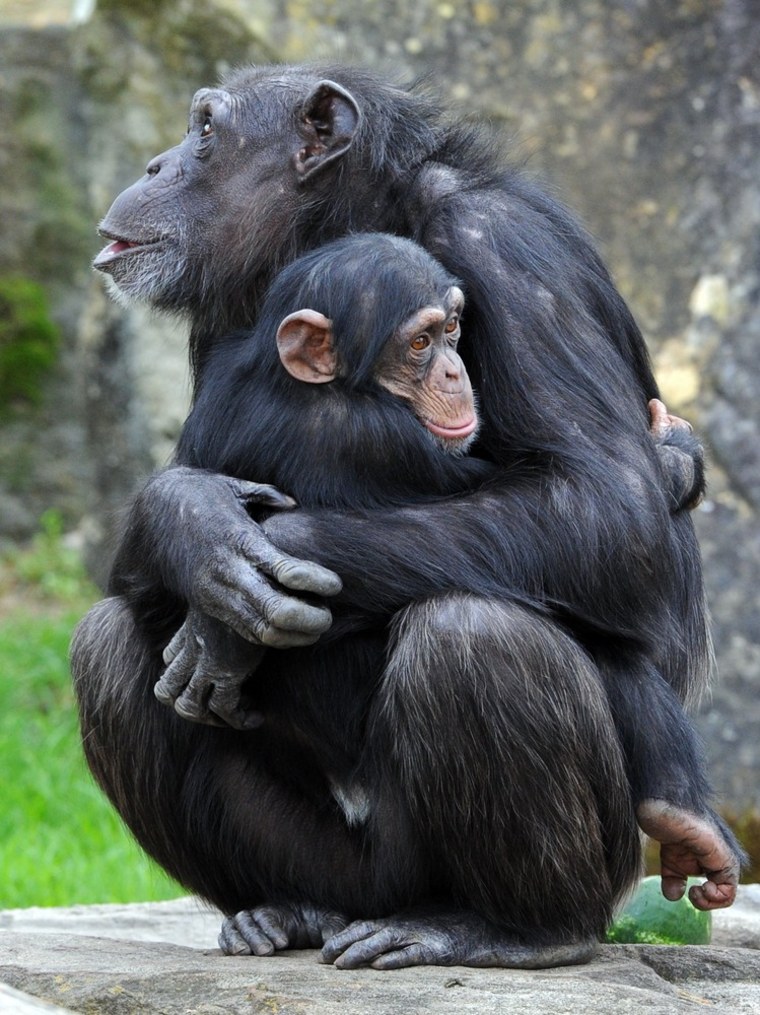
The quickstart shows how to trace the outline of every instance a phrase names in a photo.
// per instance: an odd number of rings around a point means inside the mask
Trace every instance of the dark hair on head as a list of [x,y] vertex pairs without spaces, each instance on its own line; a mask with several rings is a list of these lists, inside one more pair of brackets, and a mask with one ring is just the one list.
[[274,334],[281,321],[290,313],[306,308],[321,312],[332,321],[336,349],[346,369],[347,383],[354,387],[361,386],[371,378],[374,365],[388,339],[416,310],[428,304],[441,302],[446,293],[457,282],[426,251],[410,240],[382,233],[363,233],[333,241],[301,257],[283,270],[274,281],[265,299],[259,323],[262,334]]

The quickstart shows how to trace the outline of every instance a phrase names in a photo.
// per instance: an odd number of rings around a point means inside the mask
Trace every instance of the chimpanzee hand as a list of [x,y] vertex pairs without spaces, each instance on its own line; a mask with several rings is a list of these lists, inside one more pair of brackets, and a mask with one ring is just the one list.
[[683,430],[689,433],[693,431],[691,424],[682,418],[668,413],[667,408],[660,399],[652,399],[647,403],[650,416],[650,431],[655,439],[666,440],[673,430]]
[[176,711],[182,718],[211,725],[228,726],[238,729],[254,729],[264,721],[260,712],[246,709],[241,698],[241,686],[258,665],[266,650],[245,640],[225,625],[195,609],[190,609],[184,623],[165,650],[163,656],[167,669],[154,688],[156,698]]
[[[149,548],[166,585],[189,603],[190,607],[222,622],[250,642],[276,648],[289,648],[313,644],[332,622],[328,607],[304,601],[287,593],[298,592],[328,597],[341,591],[339,576],[316,564],[289,556],[274,546],[249,514],[248,508],[293,509],[294,501],[271,486],[247,482],[208,472],[176,466],[154,476],[136,502],[132,527],[139,541],[143,518],[147,529],[159,518],[163,522]],[[127,553],[146,555],[145,543],[138,543],[137,548],[127,548]]]
[[708,879],[701,885],[694,885],[689,890],[689,898],[693,905],[701,911],[729,907],[735,899],[741,864],[746,859],[731,833],[717,816],[712,814],[700,816],[662,800],[648,799],[638,805],[636,811],[638,824],[644,832],[660,844],[662,895],[675,902],[685,894],[688,876],[703,875]]
[[693,429],[688,421],[668,413],[665,404],[658,399],[651,399],[648,404],[650,416],[650,432],[656,444],[666,482],[675,510],[692,509],[698,505],[704,493],[704,455],[700,441],[693,434]]

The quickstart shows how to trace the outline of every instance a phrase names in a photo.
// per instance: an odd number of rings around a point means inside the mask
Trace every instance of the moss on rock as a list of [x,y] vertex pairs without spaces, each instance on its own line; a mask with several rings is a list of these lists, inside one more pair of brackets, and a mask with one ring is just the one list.
[[42,401],[43,379],[56,360],[59,340],[58,330],[49,317],[46,298],[42,286],[31,279],[19,276],[0,278],[0,413],[6,415],[19,400],[36,405]]

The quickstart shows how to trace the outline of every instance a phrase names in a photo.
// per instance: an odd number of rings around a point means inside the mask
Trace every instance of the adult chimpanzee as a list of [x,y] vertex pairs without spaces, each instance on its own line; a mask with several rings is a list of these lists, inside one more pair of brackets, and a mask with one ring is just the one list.
[[[498,161],[473,129],[447,124],[430,100],[351,69],[279,68],[235,72],[222,88],[197,94],[186,140],[150,163],[147,176],[117,198],[101,229],[111,241],[95,262],[122,293],[192,317],[191,353],[199,386],[212,343],[255,321],[263,294],[277,270],[299,253],[345,233],[380,229],[414,238],[465,284],[469,308],[462,354],[483,402],[477,456],[496,464],[502,479],[477,491],[438,501],[358,512],[323,509],[277,512],[259,526],[250,518],[257,502],[276,507],[290,503],[274,489],[180,465],[153,478],[136,502],[112,573],[111,596],[87,615],[74,642],[74,663],[87,755],[96,775],[144,847],[185,883],[238,916],[225,926],[225,948],[259,951],[321,939],[348,918],[369,916],[332,937],[323,954],[339,965],[437,963],[540,965],[585,959],[634,873],[638,853],[635,821],[662,843],[663,890],[678,898],[689,872],[708,875],[691,896],[702,909],[729,903],[735,892],[740,851],[709,805],[702,764],[680,702],[704,685],[709,657],[699,558],[689,517],[670,503],[647,423],[646,402],[657,395],[641,335],[585,235],[562,208]],[[386,668],[371,703],[363,750],[382,774],[364,821],[352,821],[324,795],[332,773],[320,765],[308,735],[292,751],[271,732],[217,729],[183,721],[152,694],[182,611],[215,617],[252,642],[280,648],[310,644],[330,625],[330,612],[313,597],[333,595],[332,640],[367,636],[395,616]],[[273,892],[267,899],[249,885],[254,870],[265,869]],[[334,742],[355,719],[349,687]],[[202,663],[202,645],[185,639],[184,664]],[[262,762],[262,737],[274,761],[276,775]],[[689,448],[688,436],[678,430],[667,438]]]

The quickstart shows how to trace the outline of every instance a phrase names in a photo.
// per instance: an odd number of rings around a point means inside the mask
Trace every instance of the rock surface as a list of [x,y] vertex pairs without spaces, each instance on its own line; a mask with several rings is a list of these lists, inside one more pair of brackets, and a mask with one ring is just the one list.
[[[280,1013],[284,1015],[407,1015],[430,1011],[442,1014],[550,1012],[565,1015],[595,1014],[638,1015],[643,1009],[656,1015],[707,1010],[725,1015],[760,1012],[760,885],[742,887],[737,908],[717,914],[713,945],[708,947],[604,946],[589,966],[543,971],[484,970],[426,967],[382,973],[369,970],[345,971],[319,964],[317,952],[290,952],[269,959],[225,958],[214,948],[219,919],[193,899],[142,905],[0,911],[0,981],[28,996],[26,1002],[0,991],[0,1011],[24,1015],[49,1010],[35,1007],[35,998],[79,1013],[189,1015]],[[738,933],[746,947],[728,946]]]

